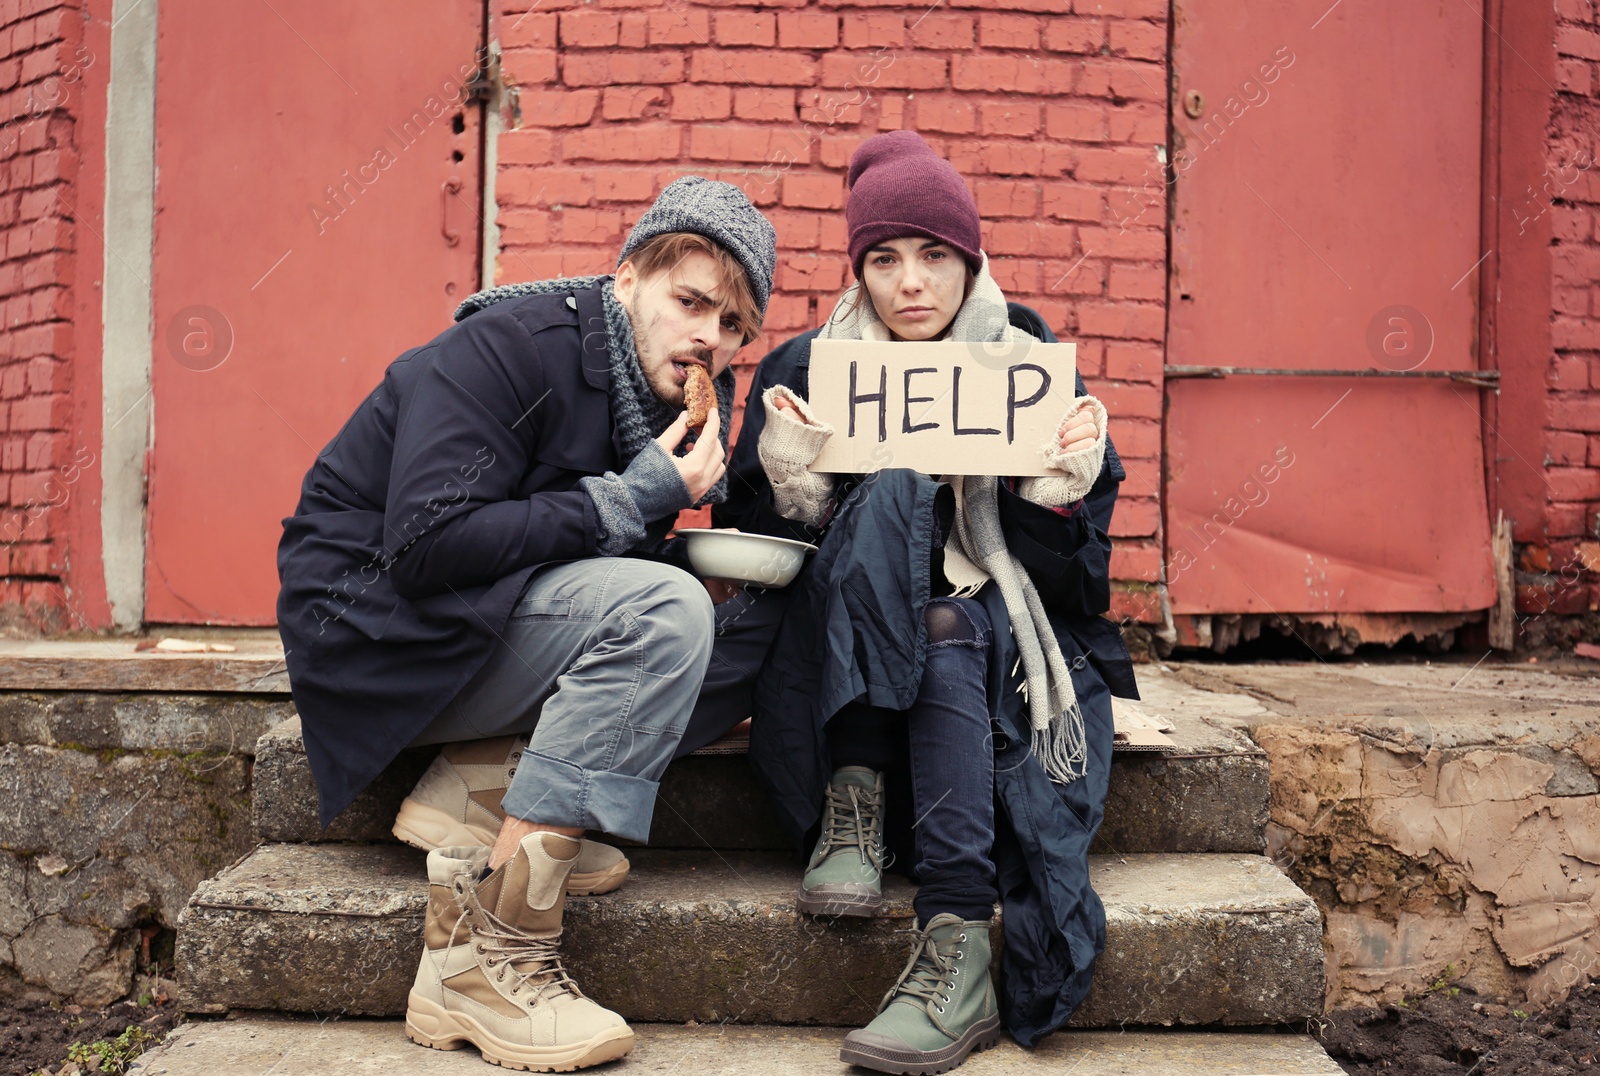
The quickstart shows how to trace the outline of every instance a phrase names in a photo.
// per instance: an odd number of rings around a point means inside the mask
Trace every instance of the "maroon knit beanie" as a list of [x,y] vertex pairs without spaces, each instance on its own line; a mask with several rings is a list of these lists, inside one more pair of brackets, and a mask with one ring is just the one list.
[[910,236],[925,236],[946,242],[961,252],[974,272],[981,270],[981,231],[977,205],[960,175],[915,132],[903,130],[876,135],[858,146],[850,160],[847,181],[849,192],[846,208],[849,253],[852,269],[859,280],[866,251],[875,244]]

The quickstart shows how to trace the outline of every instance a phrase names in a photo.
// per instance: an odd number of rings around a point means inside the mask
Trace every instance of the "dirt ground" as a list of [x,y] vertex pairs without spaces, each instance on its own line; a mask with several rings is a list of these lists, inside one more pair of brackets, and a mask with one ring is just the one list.
[[0,1076],[30,1076],[36,1072],[61,1076],[88,1072],[121,1073],[135,1056],[159,1042],[183,1016],[174,1001],[141,1005],[126,1000],[103,1009],[86,1011],[74,1005],[55,1008],[44,1002],[0,1000]]
[[1600,1073],[1600,985],[1592,984],[1574,992],[1567,1002],[1546,1011],[1530,1013],[1476,995],[1466,989],[1438,990],[1400,1006],[1338,1010],[1325,1017],[1321,1038],[1326,1049],[1348,1074],[1397,1076],[1492,1076],[1509,1073],[1523,1076]]

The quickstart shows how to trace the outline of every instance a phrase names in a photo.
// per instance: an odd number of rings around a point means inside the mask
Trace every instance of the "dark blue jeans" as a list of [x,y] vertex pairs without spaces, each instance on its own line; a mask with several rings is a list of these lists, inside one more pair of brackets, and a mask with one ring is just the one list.
[[998,896],[992,851],[995,837],[993,744],[986,691],[986,673],[992,626],[983,605],[973,599],[937,598],[929,602],[925,616],[929,632],[925,669],[913,707],[902,713],[860,705],[844,708],[827,725],[832,766],[863,765],[893,773],[903,762],[910,775],[910,835],[916,863],[909,874],[920,884],[914,903],[920,925],[947,911],[967,920],[990,920]]

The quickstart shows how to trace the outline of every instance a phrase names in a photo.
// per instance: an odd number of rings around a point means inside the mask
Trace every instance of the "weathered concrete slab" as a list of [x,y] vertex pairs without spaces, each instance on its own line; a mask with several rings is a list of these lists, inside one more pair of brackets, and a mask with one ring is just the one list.
[[394,840],[389,832],[401,800],[410,792],[437,752],[436,747],[404,751],[324,832],[320,824],[318,792],[304,750],[300,721],[297,715],[267,731],[256,743],[251,818],[258,838],[265,841]]
[[12,744],[0,746],[0,927],[0,976],[8,992],[101,1005],[122,997],[130,987],[139,926],[173,927],[196,885],[249,850],[255,843],[248,824],[249,760],[243,756],[220,753],[129,753],[112,747],[99,752]]
[[287,695],[289,686],[281,639],[275,630],[185,628],[180,635],[188,640],[224,643],[236,647],[233,652],[180,653],[134,649],[141,640],[134,637],[97,637],[85,639],[0,640],[0,690],[281,693]]
[[[1097,850],[1105,852],[1260,852],[1264,847],[1263,828],[1267,820],[1270,790],[1265,754],[1243,733],[1185,708],[1180,702],[1206,693],[1181,685],[1164,689],[1160,712],[1173,721],[1178,751],[1172,754],[1117,753]],[[258,834],[263,841],[386,840],[398,806],[434,753],[432,749],[405,756],[325,831],[320,830],[316,797],[297,718],[264,734],[256,749],[254,818]],[[649,843],[654,847],[787,850],[791,844],[743,755],[694,755],[674,763],[664,776]]]
[[[401,803],[438,751],[433,747],[406,752],[325,830],[321,830],[315,786],[305,754],[298,717],[263,734],[256,747],[255,789],[252,809],[258,838],[268,842],[392,841],[390,828]],[[790,844],[742,754],[698,754],[675,762],[664,775],[654,817],[650,844],[666,848],[788,849]]]
[[174,694],[74,691],[66,692],[0,691],[0,742],[101,750],[161,751],[180,754],[198,751],[253,755],[259,737],[296,715],[288,697],[234,693]]
[[1299,723],[1323,728],[1341,726],[1376,738],[1425,749],[1482,745],[1491,742],[1567,743],[1577,735],[1600,734],[1600,674],[1588,667],[1546,671],[1537,666],[1466,654],[1422,662],[1278,662],[1243,665],[1167,663],[1148,676],[1141,668],[1139,682],[1177,683],[1200,689],[1195,703],[1233,712],[1234,726],[1248,730],[1266,724]]
[[[163,1045],[135,1061],[129,1076],[319,1076],[331,1072],[393,1076],[479,1076],[486,1071],[478,1053],[470,1048],[448,1053],[425,1049],[407,1040],[400,1020],[310,1020],[251,1014],[241,1019],[189,1023],[178,1028]],[[1115,1032],[1068,1031],[1048,1037],[1039,1047],[1027,1051],[1006,1038],[998,1048],[971,1056],[959,1070],[965,1076],[1022,1073],[1071,1073],[1076,1076],[1338,1076],[1342,1072],[1315,1041],[1304,1035],[1165,1031]],[[732,1026],[696,1027],[637,1024],[635,1047],[624,1063],[601,1070],[663,1076],[786,1076],[859,1072],[838,1061],[838,1045],[848,1029]]]
[[1233,854],[1178,855],[1156,854],[1098,858],[1091,866],[1094,887],[1107,908],[1107,945],[1096,969],[1094,987],[1072,1022],[1074,1026],[1206,1024],[1233,1025],[1288,1023],[1321,1012],[1323,980],[1322,920],[1313,900],[1264,857]]
[[1094,850],[1105,853],[1190,852],[1261,852],[1265,846],[1263,831],[1269,815],[1270,787],[1267,757],[1246,734],[1214,719],[1195,703],[1206,694],[1167,678],[1140,673],[1143,711],[1170,720],[1178,750],[1171,754],[1115,753],[1102,824]]
[[[913,888],[898,877],[889,879],[883,918],[831,922],[798,915],[793,908],[798,872],[786,856],[754,852],[696,853],[638,850],[629,882],[613,894],[571,901],[565,947],[574,976],[597,999],[636,1020],[847,1025],[865,1023],[904,963]],[[180,926],[178,958],[183,1002],[193,1012],[249,1008],[381,1016],[401,1013],[419,955],[426,894],[422,854],[399,846],[267,845],[196,892]],[[1266,860],[1249,854],[1099,857],[1092,871],[1107,912],[1108,947],[1077,1024],[1279,1024],[1319,1012],[1322,986],[1321,921],[1312,902]]]

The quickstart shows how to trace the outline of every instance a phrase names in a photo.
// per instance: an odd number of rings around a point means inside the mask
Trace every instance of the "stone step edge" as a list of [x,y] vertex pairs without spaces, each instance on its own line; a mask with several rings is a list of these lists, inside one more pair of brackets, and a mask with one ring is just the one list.
[[[222,1020],[194,1021],[179,1026],[162,1044],[135,1061],[128,1076],[299,1076],[318,1076],[326,1072],[381,1071],[390,1076],[478,1076],[487,1071],[476,1049],[445,1052],[424,1049],[408,1040],[401,1020],[314,1020],[250,1013]],[[1070,1072],[1077,1076],[1342,1076],[1342,1071],[1313,1039],[1305,1034],[1170,1030],[1112,1031],[1065,1031],[1047,1037],[1034,1049],[1024,1049],[1005,1035],[996,1049],[972,1056],[958,1071],[964,1076]],[[849,1027],[797,1028],[752,1025],[698,1026],[634,1023],[635,1047],[624,1064],[640,1071],[690,1073],[700,1076],[770,1076],[800,1072],[844,1072],[837,1049]]]
[[[635,878],[613,895],[571,899],[565,946],[573,973],[631,1019],[798,1024],[864,1023],[904,962],[912,885],[892,875],[885,887],[885,914],[878,919],[823,922],[793,910],[799,869],[773,854],[670,853],[645,850]],[[186,1006],[196,1011],[257,1008],[384,1016],[401,1013],[421,949],[421,916],[426,900],[421,853],[389,846],[270,845],[197,891],[179,926],[179,975]],[[1096,858],[1091,868],[1107,913],[1107,949],[1089,997],[1075,1019],[1082,1027],[1134,1024],[1274,1024],[1301,1019],[1322,1009],[1322,921],[1315,904],[1266,859],[1251,855],[1158,854]],[[299,880],[327,877],[346,879],[341,888]]]
[[[1116,754],[1098,846],[1104,850],[1257,853],[1264,851],[1270,791],[1267,757],[1245,734],[1181,713],[1174,721],[1180,751],[1169,753],[1124,752]],[[403,754],[324,832],[316,813],[316,796],[296,717],[274,728],[258,740],[252,811],[257,836],[268,841],[387,840],[396,810],[434,754],[421,749]],[[662,783],[663,810],[659,810],[652,841],[659,847],[787,848],[791,842],[752,772],[718,784],[721,798],[684,800],[685,763],[705,764],[709,755],[742,756],[749,739],[734,735],[669,767]]]

